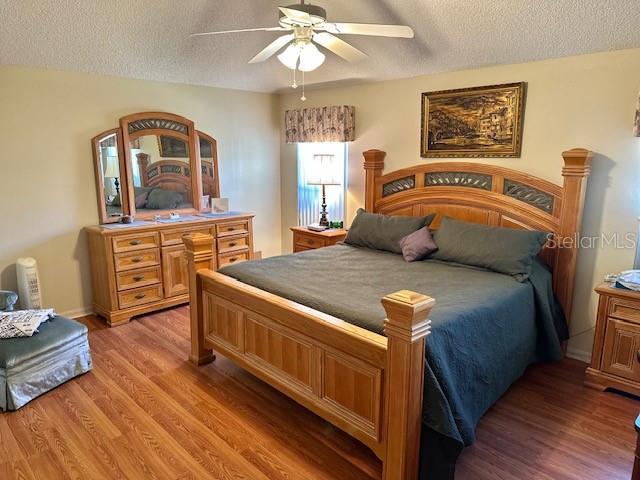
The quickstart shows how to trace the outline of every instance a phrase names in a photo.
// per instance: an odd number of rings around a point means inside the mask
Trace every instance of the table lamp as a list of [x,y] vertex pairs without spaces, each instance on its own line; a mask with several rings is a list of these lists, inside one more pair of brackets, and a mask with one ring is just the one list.
[[327,218],[326,201],[326,194],[325,187],[328,185],[342,185],[342,180],[336,173],[336,159],[335,155],[318,154],[313,156],[313,168],[307,180],[308,185],[322,185],[322,209],[320,213],[320,218],[319,225],[325,227],[329,227],[329,222]]
[[107,147],[105,150],[105,163],[106,163],[104,175],[105,178],[113,178],[116,192],[116,198],[119,194],[119,170],[118,157],[114,155],[115,151],[115,147]]

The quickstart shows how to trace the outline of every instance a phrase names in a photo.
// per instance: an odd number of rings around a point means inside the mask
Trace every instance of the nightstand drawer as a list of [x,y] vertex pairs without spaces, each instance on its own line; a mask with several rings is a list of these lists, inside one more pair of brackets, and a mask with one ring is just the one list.
[[159,249],[151,249],[142,251],[118,254],[114,255],[115,265],[115,270],[118,272],[126,270],[134,269],[158,265],[160,264],[160,254]]
[[222,256],[218,256],[218,268],[221,268],[227,265],[238,263],[249,260],[249,252],[242,252],[244,253],[239,253],[228,255]]
[[297,246],[314,249],[324,247],[326,244],[324,239],[306,235],[300,234],[295,234],[295,245]]
[[155,247],[159,247],[158,236],[154,231],[153,233],[140,234],[117,237],[112,239],[114,253],[118,253],[139,250]]
[[606,328],[604,343],[604,354],[602,360],[602,371],[634,381],[640,381],[640,326],[635,324],[611,318],[608,318]]
[[640,324],[640,302],[618,298],[610,298],[609,302],[608,315],[617,318]]
[[162,277],[160,268],[160,266],[131,270],[117,273],[116,278],[117,287],[118,291],[127,290],[160,283]]
[[128,291],[122,292],[118,294],[120,308],[122,309],[153,302],[163,299],[162,285],[153,285],[155,286],[146,287]]
[[226,237],[218,239],[218,246],[217,250],[219,254],[231,253],[240,250],[246,250],[249,248],[248,241],[248,235],[245,234],[241,236],[235,237]]

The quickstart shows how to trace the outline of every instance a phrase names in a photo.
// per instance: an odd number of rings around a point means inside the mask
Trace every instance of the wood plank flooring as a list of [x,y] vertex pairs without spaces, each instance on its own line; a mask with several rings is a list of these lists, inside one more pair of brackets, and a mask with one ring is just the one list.
[[[94,363],[93,371],[50,392],[15,413],[0,414],[0,479],[243,479],[254,480],[274,479],[343,480],[374,479],[380,476],[381,464],[368,449],[220,356],[213,364],[198,369],[186,362],[188,347],[188,309],[184,307],[142,317],[127,325],[109,329],[96,317],[87,317]],[[533,366],[487,414],[479,425],[476,444],[463,452],[458,465],[457,479],[629,479],[635,441],[633,421],[640,408],[640,402],[617,394],[596,392],[581,386],[585,364],[567,359],[560,364]]]

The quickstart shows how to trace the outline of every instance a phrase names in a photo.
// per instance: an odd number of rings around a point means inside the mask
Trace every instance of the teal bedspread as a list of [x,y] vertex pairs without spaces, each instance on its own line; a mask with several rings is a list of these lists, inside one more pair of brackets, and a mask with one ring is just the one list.
[[219,271],[243,282],[337,317],[375,332],[382,333],[385,312],[379,300],[385,295],[403,289],[408,289],[436,298],[436,304],[431,313],[432,331],[427,338],[423,415],[424,425],[461,447],[473,443],[476,423],[486,411],[524,371],[534,361],[559,359],[562,355],[560,341],[566,333],[564,318],[553,297],[550,272],[538,261],[529,282],[520,283],[509,276],[477,268],[430,260],[408,263],[398,254],[340,245],[331,247],[229,266]]

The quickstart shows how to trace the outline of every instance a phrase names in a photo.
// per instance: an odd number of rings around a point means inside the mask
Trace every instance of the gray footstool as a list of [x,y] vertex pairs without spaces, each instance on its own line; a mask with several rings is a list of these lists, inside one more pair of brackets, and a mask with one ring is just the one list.
[[31,400],[74,377],[90,370],[92,365],[86,326],[73,320],[59,316],[40,325],[39,332],[31,337],[0,339],[0,411],[17,410]]

